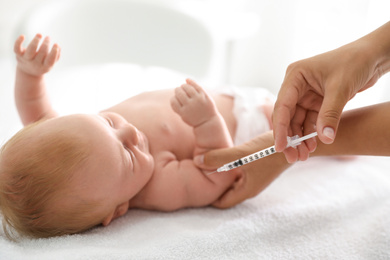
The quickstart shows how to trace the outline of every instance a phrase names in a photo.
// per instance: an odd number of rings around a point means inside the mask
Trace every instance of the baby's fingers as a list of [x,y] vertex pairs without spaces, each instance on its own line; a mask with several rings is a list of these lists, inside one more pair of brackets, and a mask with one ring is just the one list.
[[192,86],[192,88],[193,86],[195,90],[200,93],[204,92],[203,88],[194,81],[195,80],[190,79],[186,79],[186,83]]
[[172,97],[170,101],[172,109],[177,113],[179,113],[180,110],[182,106],[178,100],[177,101],[176,97]]
[[38,63],[43,63],[49,51],[50,38],[47,36],[46,36],[43,41],[36,55],[36,59]]
[[175,96],[177,100],[181,106],[185,106],[187,104],[190,97],[188,96],[186,92],[183,88],[184,87],[179,87],[175,89]]
[[25,39],[24,35],[20,35],[15,42],[14,46],[14,50],[15,54],[19,55],[23,55],[24,49],[23,47],[22,49],[22,43],[23,43]]
[[24,57],[29,60],[34,58],[36,54],[37,48],[42,37],[42,35],[41,34],[37,34],[27,47],[24,55],[25,55]]
[[186,93],[189,98],[191,98],[197,95],[198,93],[198,91],[192,86],[188,84],[183,84],[181,87],[182,90]]
[[44,65],[49,67],[53,66],[56,61],[58,61],[58,60],[60,56],[60,47],[56,44],[54,44],[51,51],[50,52],[46,57],[44,61]]

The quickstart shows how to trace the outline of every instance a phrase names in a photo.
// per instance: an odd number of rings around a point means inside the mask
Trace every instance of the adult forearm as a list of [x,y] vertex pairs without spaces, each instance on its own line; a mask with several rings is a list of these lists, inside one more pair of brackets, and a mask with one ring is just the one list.
[[365,107],[343,112],[336,138],[333,144],[327,145],[318,142],[317,150],[310,155],[312,156],[345,155],[367,155],[390,156],[390,118],[388,115],[390,111],[390,102]]
[[[359,155],[390,156],[390,119],[389,115],[390,109],[390,102],[386,102],[374,105],[351,110],[344,112],[341,119],[338,133],[333,144],[324,144],[317,140],[318,144],[317,148],[310,156]],[[267,147],[273,145],[273,139],[270,132],[252,139],[249,143],[236,147],[236,159],[257,151],[261,148]],[[281,153],[277,153],[267,160],[260,160],[252,163],[248,168],[261,170],[267,167],[278,167],[277,172],[289,167],[289,165],[284,157]],[[265,165],[269,160],[270,164]]]
[[380,76],[390,71],[390,22],[387,23],[380,27],[374,31],[358,40],[363,43],[367,43],[368,49],[372,51],[372,54],[376,61]]
[[[390,108],[390,102],[348,111],[343,113],[335,140],[332,144],[324,144],[317,140],[318,144],[316,149],[310,156],[362,155],[375,155],[390,156],[390,119],[388,115]],[[285,170],[292,165],[287,162],[283,153],[277,153],[272,155],[235,169],[241,172],[241,178],[237,179],[236,183],[216,202],[213,205],[220,208],[225,208],[233,206],[260,193],[264,189]],[[256,137],[243,145],[230,148],[210,151],[204,157],[204,163],[197,163],[202,167],[212,167],[217,168],[228,162],[232,161],[273,145],[275,143],[271,131]]]

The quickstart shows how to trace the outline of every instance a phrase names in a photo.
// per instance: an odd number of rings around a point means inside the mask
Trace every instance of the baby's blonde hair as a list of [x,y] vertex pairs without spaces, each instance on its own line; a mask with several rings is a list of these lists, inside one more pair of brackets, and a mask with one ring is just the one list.
[[[99,202],[87,202],[71,196],[75,196],[72,191],[70,183],[75,171],[81,167],[87,159],[90,152],[89,147],[84,140],[75,134],[71,134],[63,130],[49,133],[44,135],[33,131],[38,123],[34,123],[22,129],[3,146],[0,151],[0,206],[3,216],[3,229],[8,238],[15,239],[15,235],[10,226],[21,235],[39,238],[71,234],[83,231],[101,223],[104,217],[93,214],[99,206]],[[66,203],[66,199],[71,199],[73,203]]]

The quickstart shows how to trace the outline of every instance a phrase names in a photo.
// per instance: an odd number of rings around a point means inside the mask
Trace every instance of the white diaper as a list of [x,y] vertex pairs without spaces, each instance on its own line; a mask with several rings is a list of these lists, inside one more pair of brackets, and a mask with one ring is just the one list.
[[275,103],[275,96],[269,91],[267,89],[254,87],[229,87],[218,89],[219,93],[228,95],[234,97],[234,105],[233,112],[237,121],[236,135],[233,141],[236,146],[250,140],[255,137],[271,129],[267,118],[263,110],[262,106],[268,102]]

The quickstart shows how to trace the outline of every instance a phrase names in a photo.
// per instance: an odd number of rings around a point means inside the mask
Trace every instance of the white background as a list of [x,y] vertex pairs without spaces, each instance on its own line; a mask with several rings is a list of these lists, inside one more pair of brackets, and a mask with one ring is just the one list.
[[[325,1],[297,0],[293,1],[283,0],[262,1],[258,0],[200,0],[196,1],[182,0],[143,0],[170,4],[178,2],[182,5],[198,2],[206,3],[207,10],[199,10],[199,12],[213,12],[216,21],[220,19],[221,10],[239,12],[249,12],[258,14],[260,18],[260,26],[249,36],[243,37],[233,43],[229,49],[230,61],[227,65],[228,73],[223,83],[252,86],[260,86],[269,88],[276,94],[283,79],[287,66],[294,61],[333,49],[356,39],[375,29],[389,20],[390,0],[331,0]],[[20,18],[35,5],[46,0],[0,0],[0,59],[13,58],[12,51],[12,46],[15,36],[15,29]],[[374,92],[366,96],[383,98],[384,87]],[[386,77],[378,83],[379,86],[388,85]]]

